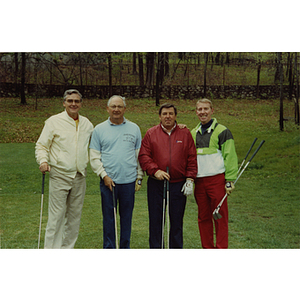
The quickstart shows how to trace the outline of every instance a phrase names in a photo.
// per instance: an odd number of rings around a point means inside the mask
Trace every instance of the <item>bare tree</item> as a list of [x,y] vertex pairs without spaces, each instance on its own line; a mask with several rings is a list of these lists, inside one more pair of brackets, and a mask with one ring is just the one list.
[[144,79],[143,64],[143,55],[140,53],[138,53],[138,57],[139,73],[139,82],[140,86],[144,86]]
[[78,53],[79,60],[79,64],[80,76],[80,84],[82,87],[83,83],[82,68],[82,62],[81,55],[82,54]]
[[[80,55],[73,53],[56,53],[48,52],[46,53],[41,53],[40,56],[41,60],[43,61],[45,66],[48,70],[50,74],[50,80],[52,83],[52,77],[55,77],[57,81],[61,83],[66,87],[74,83],[76,79],[77,75],[75,71],[78,63],[81,64],[81,59]],[[53,70],[53,68],[58,71],[58,76]],[[80,71],[80,77],[81,75],[81,69]],[[81,84],[82,82],[82,76],[81,78]]]
[[206,97],[206,78],[207,68],[208,58],[208,54],[206,51],[204,54],[205,65],[204,66],[204,97]]
[[147,52],[146,57],[146,86],[149,87],[154,85],[154,74],[155,56],[155,52]]
[[136,52],[133,52],[132,56],[133,64],[133,69],[132,73],[133,75],[137,75],[137,71],[136,68],[137,70],[136,61]]
[[157,66],[156,77],[156,106],[159,106],[160,92],[160,85],[162,84],[163,78],[163,70],[164,58],[163,60],[164,53],[158,52]]
[[22,61],[21,70],[21,103],[22,105],[26,105],[27,104],[25,94],[25,82],[26,66],[26,55],[23,51],[21,54]]
[[14,63],[15,67],[14,74],[15,92],[16,97],[17,96],[19,95],[18,84],[19,67],[19,62],[18,60],[19,56],[17,52],[15,52],[14,55]]
[[169,52],[165,52],[164,61],[164,67],[165,73],[164,71],[164,76],[167,77],[169,76]]
[[299,117],[299,83],[299,73],[297,59],[297,51],[295,54],[294,66],[295,80],[296,85],[295,98],[295,122],[298,126],[300,124]]
[[292,100],[292,96],[294,84],[293,63],[293,53],[288,53],[287,64],[287,68],[286,72],[288,76],[289,86],[289,100]]
[[112,66],[111,53],[108,53],[107,55],[108,59],[109,75],[109,97],[113,96],[112,95]]
[[220,52],[217,52],[216,55],[215,60],[215,64],[218,65],[220,64]]
[[260,59],[258,63],[257,74],[257,79],[256,94],[256,98],[259,98],[259,90],[260,76],[261,66],[261,62]]
[[283,119],[283,75],[282,60],[281,62],[282,57],[282,53],[280,52],[277,53],[278,68],[280,79],[280,122],[279,120],[280,126],[280,127],[281,132],[284,128]]
[[175,74],[179,65],[181,61],[184,56],[180,53],[178,53],[178,59],[179,59],[177,64],[172,75],[171,79],[174,79]]

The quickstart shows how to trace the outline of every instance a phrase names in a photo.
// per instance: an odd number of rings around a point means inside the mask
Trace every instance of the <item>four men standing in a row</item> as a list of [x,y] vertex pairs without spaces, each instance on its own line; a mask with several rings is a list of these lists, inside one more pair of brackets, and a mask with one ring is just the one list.
[[198,222],[203,248],[228,248],[228,216],[227,199],[223,204],[220,212],[224,218],[215,221],[216,235],[216,246],[213,241],[213,228],[212,213],[225,192],[229,195],[234,188],[233,183],[237,175],[237,158],[232,134],[226,127],[217,123],[216,119],[212,119],[213,109],[211,101],[206,99],[198,100],[196,112],[200,122],[191,132],[184,126],[178,126],[176,121],[177,109],[173,104],[165,104],[160,107],[159,114],[160,124],[149,129],[142,140],[139,126],[125,118],[126,102],[122,96],[112,96],[107,104],[108,119],[94,128],[90,121],[78,113],[82,105],[82,95],[76,90],[67,90],[64,95],[64,103],[65,111],[46,120],[45,125],[36,145],[36,158],[42,173],[49,172],[49,197],[48,220],[45,237],[44,248],[74,248],[78,235],[82,208],[86,185],[85,179],[88,160],[88,146],[90,150],[90,162],[92,169],[100,178],[100,185],[103,219],[103,248],[116,248],[113,199],[119,203],[120,227],[120,248],[130,248],[131,226],[135,192],[141,188],[144,171],[148,174],[147,191],[149,218],[149,238],[150,248],[162,248],[164,181],[169,181],[169,208],[170,225],[169,242],[170,248],[183,248],[183,219],[187,196],[193,194],[193,183],[195,182],[195,198],[198,205]]

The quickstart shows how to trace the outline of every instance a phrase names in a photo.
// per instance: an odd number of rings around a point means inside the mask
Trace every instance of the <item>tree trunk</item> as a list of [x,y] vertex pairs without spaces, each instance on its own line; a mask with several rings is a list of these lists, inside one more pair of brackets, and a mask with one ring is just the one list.
[[159,52],[158,55],[157,69],[156,74],[156,106],[159,106],[160,94],[160,84],[162,84],[163,78],[163,72],[162,68],[163,64],[163,57],[164,53]]
[[289,84],[289,100],[292,100],[292,96],[294,83],[293,68],[293,54],[291,53],[289,53],[288,58],[288,68],[287,68]]
[[147,52],[146,57],[146,69],[147,67],[146,74],[146,86],[149,87],[154,85],[154,69],[155,57],[155,53],[153,52]]
[[164,66],[164,70],[165,70],[164,76],[167,77],[169,76],[169,54],[167,51],[165,54]]
[[220,63],[220,52],[217,52],[215,60],[216,65],[219,65]]
[[137,70],[136,63],[136,52],[133,52],[133,69],[132,73],[133,75],[137,75],[137,71],[136,68]]
[[25,94],[25,76],[26,70],[25,72],[26,64],[26,55],[23,51],[21,54],[22,59],[21,72],[21,103],[22,105],[26,105],[27,104]]
[[80,76],[80,85],[82,88],[83,83],[82,74],[82,62],[80,52],[79,55],[79,62]]
[[138,58],[139,72],[139,82],[140,86],[144,86],[144,79],[143,64],[143,58],[142,54],[138,54]]
[[35,110],[37,110],[38,104],[38,81],[37,77],[38,69],[38,60],[37,55],[39,54],[35,54],[35,59],[36,57],[34,70],[35,82]]
[[111,57],[111,53],[108,53],[108,59],[109,75],[109,97],[113,96],[112,95],[112,64]]
[[282,132],[284,128],[283,119],[283,72],[281,58],[282,54],[283,53],[279,52],[277,54],[278,59],[278,63],[280,79],[280,123],[280,129]]
[[18,81],[19,66],[18,57],[18,53],[14,53],[15,70],[14,76],[15,92],[15,96],[17,97],[19,96]]
[[122,85],[122,76],[123,62],[121,58],[119,62],[119,66],[120,74],[119,73],[120,78],[119,80],[120,86],[120,93],[121,95]]
[[259,98],[259,89],[260,77],[261,65],[261,61],[259,60],[257,72],[257,81],[256,94],[256,98]]
[[300,124],[299,119],[299,77],[298,75],[299,73],[297,61],[297,51],[295,54],[295,63],[294,67],[295,79],[296,85],[295,94],[296,98],[295,103],[295,124],[299,125]]
[[[157,56],[157,63],[156,78],[158,74],[159,84],[162,85],[164,78],[164,53],[162,52],[158,52],[156,56]],[[157,75],[157,70],[159,71]]]
[[50,85],[52,85],[53,81],[53,66],[54,65],[50,64]]
[[279,53],[277,53],[277,58],[275,62],[276,64],[276,68],[274,78],[274,84],[278,84],[280,81],[280,63],[282,63],[278,61],[279,57],[280,56],[281,58],[281,53],[279,56]]
[[204,68],[204,97],[206,97],[206,79],[207,67],[208,57],[208,53],[204,53],[204,59],[205,63]]
[[158,62],[160,70],[159,75],[159,82],[161,86],[163,83],[165,72],[164,68],[165,66],[165,53],[161,52],[159,52],[158,55]]
[[179,60],[175,68],[172,76],[171,79],[174,79],[175,74],[180,63],[182,59],[180,57]]
[[226,52],[226,57],[225,64],[228,64],[229,66],[230,62],[230,56],[228,52]]

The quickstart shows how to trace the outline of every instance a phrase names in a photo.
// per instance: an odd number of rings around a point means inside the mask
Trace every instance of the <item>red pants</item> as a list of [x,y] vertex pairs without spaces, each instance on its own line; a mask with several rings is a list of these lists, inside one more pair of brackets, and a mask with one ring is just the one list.
[[[212,248],[228,248],[228,213],[227,198],[225,199],[219,211],[223,218],[216,220],[213,219],[212,214],[215,209],[226,193],[225,188],[225,179],[224,174],[218,174],[218,175],[200,178],[197,178],[195,182],[195,187],[194,194],[198,207],[198,223],[201,239],[202,247],[211,249]],[[214,245],[214,237],[213,220],[215,225],[216,239],[216,245]]]

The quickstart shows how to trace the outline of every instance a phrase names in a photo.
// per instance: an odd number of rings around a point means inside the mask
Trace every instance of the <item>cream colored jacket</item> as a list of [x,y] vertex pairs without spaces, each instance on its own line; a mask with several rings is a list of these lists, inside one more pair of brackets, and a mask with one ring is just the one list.
[[75,121],[70,117],[66,111],[63,112],[51,117],[45,121],[45,125],[39,138],[36,144],[35,150],[36,160],[39,165],[44,162],[47,162],[51,167],[56,169],[59,172],[69,177],[74,178],[78,172],[85,176],[85,171],[89,161],[88,152],[88,148],[93,128],[92,123],[85,117],[79,115],[79,122],[77,130]]

